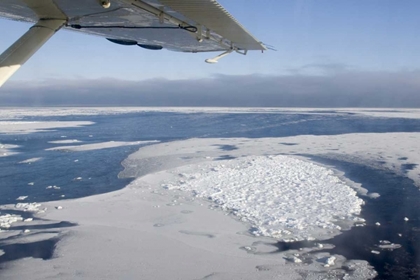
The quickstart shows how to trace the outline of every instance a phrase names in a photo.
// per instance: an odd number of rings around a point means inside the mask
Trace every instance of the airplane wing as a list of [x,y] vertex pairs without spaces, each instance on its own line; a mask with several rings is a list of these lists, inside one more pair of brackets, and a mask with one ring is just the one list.
[[0,17],[21,21],[34,23],[33,27],[13,45],[0,56],[0,85],[18,69],[31,55],[57,31],[62,28],[104,37],[111,42],[123,45],[137,45],[143,48],[153,50],[167,49],[172,51],[191,52],[203,52],[220,51],[224,53],[206,61],[212,64],[225,55],[234,52],[245,54],[249,51],[254,50],[265,51],[266,47],[249,33],[246,29],[215,0],[0,0]]

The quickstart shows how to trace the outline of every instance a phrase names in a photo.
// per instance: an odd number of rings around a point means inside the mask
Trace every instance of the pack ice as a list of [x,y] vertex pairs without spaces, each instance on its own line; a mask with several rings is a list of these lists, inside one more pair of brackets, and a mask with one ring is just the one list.
[[208,199],[224,210],[232,213],[242,221],[251,224],[251,233],[257,236],[273,237],[285,241],[294,241],[320,239],[325,239],[338,234],[341,228],[339,224],[352,223],[364,220],[356,216],[360,213],[363,200],[357,197],[357,192],[338,178],[333,171],[321,166],[299,159],[287,156],[251,156],[230,160],[180,167],[171,171],[180,178],[164,184],[165,188],[191,192],[197,197]]

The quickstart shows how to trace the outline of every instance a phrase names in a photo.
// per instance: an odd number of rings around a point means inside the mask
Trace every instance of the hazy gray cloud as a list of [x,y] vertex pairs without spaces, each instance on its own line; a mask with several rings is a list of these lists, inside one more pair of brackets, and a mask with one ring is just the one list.
[[324,75],[305,75],[301,74],[276,76],[252,75],[237,76],[233,75],[216,75],[209,78],[181,80],[169,80],[161,78],[142,81],[128,81],[112,79],[83,80],[50,80],[42,82],[10,82],[0,89],[0,106],[49,106],[53,105],[68,106],[72,105],[85,106],[238,106],[270,106],[293,107],[420,107],[420,71],[382,72],[361,72],[345,70],[345,65],[310,65],[306,67],[325,67],[331,69],[332,74]]
[[287,73],[288,72],[293,75],[308,75],[308,72],[314,72],[318,74],[318,75],[322,74],[333,75],[342,72],[347,72],[351,70],[351,68],[349,65],[340,63],[310,63],[312,64],[307,64],[300,67],[287,69]]

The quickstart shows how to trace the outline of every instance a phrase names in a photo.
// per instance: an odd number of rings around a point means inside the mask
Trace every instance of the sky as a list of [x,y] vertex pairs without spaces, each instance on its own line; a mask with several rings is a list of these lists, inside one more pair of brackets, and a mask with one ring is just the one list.
[[[209,106],[353,107],[420,107],[420,35],[419,1],[374,0],[366,1],[301,0],[289,1],[267,0],[218,0],[248,31],[259,40],[274,47],[278,51],[250,52],[245,56],[232,54],[212,65],[204,63],[205,59],[213,57],[215,53],[191,54],[163,51],[149,51],[134,47],[125,47],[110,43],[103,38],[65,30],[61,30],[49,41],[0,89],[0,105],[24,106],[29,105],[84,105]],[[0,19],[0,51],[5,50],[29,28],[30,24]]]

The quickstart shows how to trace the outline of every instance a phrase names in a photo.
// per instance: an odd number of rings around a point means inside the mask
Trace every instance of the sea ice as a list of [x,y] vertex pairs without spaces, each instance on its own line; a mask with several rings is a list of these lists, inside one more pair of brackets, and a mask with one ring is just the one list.
[[58,144],[62,144],[77,143],[82,142],[82,141],[75,139],[70,139],[66,140],[62,140],[50,141],[47,143]]
[[265,236],[272,237],[286,241],[313,240],[314,238],[323,239],[331,236],[332,232],[338,233],[341,228],[335,222],[339,219],[352,223],[358,220],[357,216],[360,212],[363,201],[357,196],[355,191],[334,175],[333,171],[306,161],[286,156],[252,156],[226,161],[222,164],[214,162],[191,166],[181,167],[173,171],[174,174],[182,174],[181,178],[174,182],[166,182],[165,189],[188,191],[199,197],[212,201],[222,209],[235,215],[238,219],[251,225],[251,233],[257,236]]
[[3,214],[5,215],[0,215],[0,233],[2,230],[2,228],[6,228],[6,229],[10,228],[11,224],[17,222],[22,221],[23,219],[21,216],[17,215],[7,214]]
[[156,140],[152,140],[150,141],[136,141],[130,142],[114,141],[110,141],[101,143],[87,144],[76,146],[62,146],[45,149],[48,150],[55,150],[76,151],[85,151],[102,149],[118,147],[122,146],[139,145],[155,143],[161,142]]
[[31,203],[17,203],[14,208],[23,209],[23,211],[36,212],[38,212],[41,205],[41,204],[35,202]]
[[296,263],[302,263],[302,260],[299,258],[295,256],[289,256],[291,257],[286,257],[285,259],[291,262]]
[[335,265],[335,261],[338,259],[334,256],[329,256],[331,257],[323,257],[317,260],[319,262],[323,263],[324,265],[324,267],[329,267]]
[[380,197],[380,194],[378,193],[371,193],[367,195],[370,196],[368,197],[375,199]]
[[[408,161],[402,161],[398,159],[405,156],[413,163],[420,162],[420,133],[415,132],[411,133],[356,133],[337,135],[304,135],[276,138],[260,138],[256,139],[240,138],[231,138],[227,139],[217,138],[187,139],[189,140],[171,142],[171,144],[157,144],[156,146],[142,147],[138,152],[131,155],[123,162],[125,169],[120,175],[130,177],[142,176],[147,170],[146,162],[158,165],[159,170],[169,169],[181,165],[198,163],[204,161],[206,156],[217,159],[226,152],[219,149],[220,145],[230,144],[238,148],[228,152],[231,157],[240,157],[252,155],[282,154],[297,155],[304,154],[325,157],[342,161],[353,162],[357,164],[370,166],[376,169],[389,169],[402,176],[407,176],[411,179],[420,187],[420,165],[416,166],[409,170],[404,170],[403,165]],[[280,143],[296,143],[296,145],[284,145]],[[351,183],[352,187],[357,187],[355,183]]]
[[382,249],[386,249],[392,251],[392,250],[401,248],[401,245],[399,244],[389,243],[391,244],[381,244],[377,246]]
[[26,199],[28,196],[20,196],[15,200],[22,200],[22,201]]
[[[0,142],[0,157],[4,157],[14,155],[12,154],[17,154],[16,152],[12,152],[12,148],[13,149],[20,147],[17,145],[5,144],[1,144]],[[1,130],[0,132],[1,134]]]
[[22,164],[26,163],[30,164],[34,162],[38,161],[42,159],[41,157],[37,157],[35,158],[31,158],[20,162],[18,162]]
[[366,261],[355,260],[351,260],[346,262],[345,266],[342,267],[347,271],[346,275],[342,278],[345,280],[353,280],[368,279],[372,279],[377,276],[377,273],[372,268]]
[[36,121],[32,122],[28,121],[0,121],[0,133],[13,134],[26,134],[36,132],[47,131],[51,129],[57,128],[68,127],[78,127],[82,126],[91,125],[95,123],[88,121]]

